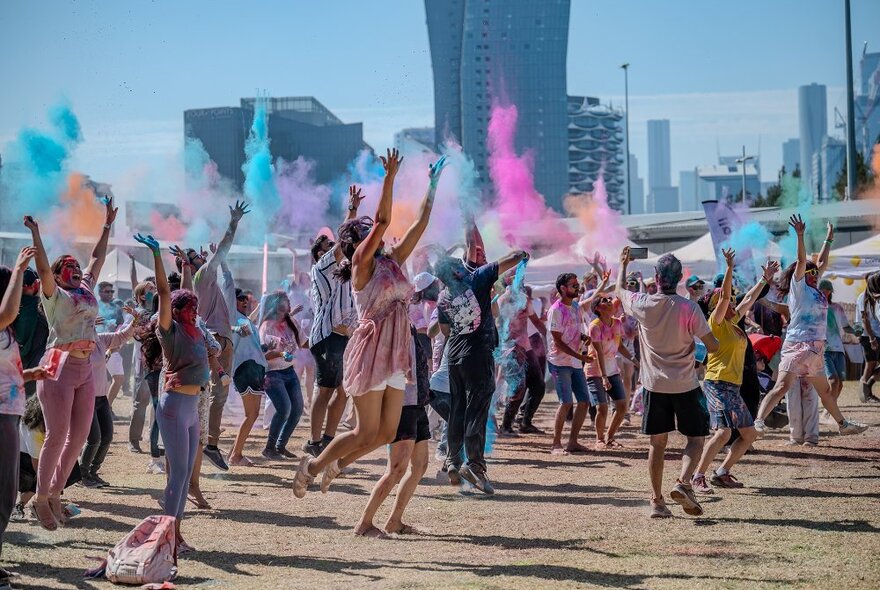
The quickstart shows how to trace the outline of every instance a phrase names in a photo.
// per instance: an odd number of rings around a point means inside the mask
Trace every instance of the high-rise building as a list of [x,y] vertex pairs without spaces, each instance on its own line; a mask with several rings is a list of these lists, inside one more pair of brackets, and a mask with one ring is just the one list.
[[697,179],[696,170],[679,171],[679,184],[678,188],[679,202],[679,211],[695,211],[701,209],[701,205],[697,197]]
[[568,192],[568,153],[566,67],[570,0],[549,0],[537,3],[529,0],[507,0],[503,2],[489,2],[485,0],[452,0],[440,2],[426,0],[425,5],[434,80],[435,112],[435,134],[439,145],[447,134],[460,141],[465,152],[473,159],[483,187],[489,187],[487,132],[493,101],[500,100],[516,105],[518,112],[516,147],[518,151],[533,150],[535,186],[549,205],[561,210],[563,197]]
[[644,179],[639,177],[638,166],[638,160],[634,154],[629,154],[629,160],[630,182],[631,183],[630,196],[632,200],[630,211],[632,215],[645,213],[645,204]]
[[650,213],[666,213],[678,211],[679,203],[678,187],[655,187],[649,196],[649,205],[651,209]]
[[[313,97],[280,97],[267,99],[268,133],[273,158],[293,161],[300,157],[315,161],[315,181],[327,184],[346,171],[348,165],[362,149],[370,148],[363,142],[362,123],[345,124]],[[239,107],[225,107],[188,110],[184,112],[184,137],[199,139],[211,159],[216,165],[220,175],[231,180],[240,188],[245,180],[242,166],[245,161],[244,147],[253,119],[255,98],[242,98]]]
[[[738,202],[742,200],[743,163],[698,166],[696,170],[697,180],[697,196],[700,201],[711,200]],[[745,168],[746,190],[746,200],[755,199],[761,192],[761,185],[758,168],[755,161],[748,161]]]
[[793,138],[784,142],[782,147],[783,151],[783,164],[786,174],[791,175],[799,167],[801,155],[800,152],[800,140],[797,138]]
[[866,161],[870,161],[874,144],[880,143],[880,52],[864,53],[860,62],[860,79],[859,94],[855,97],[856,115],[856,144]]
[[[798,92],[800,154],[800,162],[803,169],[812,168],[804,163],[813,163],[813,154],[819,149],[822,138],[827,135],[827,101],[826,86],[813,83],[812,84],[799,87]],[[810,175],[802,172],[802,178],[811,179]]]
[[846,144],[842,140],[826,136],[821,140],[819,148],[813,155],[812,164],[811,184],[814,200],[821,202],[827,202],[836,200],[840,198],[835,189],[838,178],[843,170],[846,162]]
[[670,124],[669,120],[647,120],[648,154],[648,190],[649,194],[656,188],[663,188],[671,186],[671,155]]
[[394,140],[394,144],[397,149],[402,150],[407,143],[412,144],[416,144],[426,151],[436,152],[435,139],[435,131],[433,127],[423,127],[421,128],[405,128],[395,134]]
[[568,96],[569,178],[569,191],[573,193],[593,192],[593,184],[601,172],[604,180],[610,207],[619,211],[626,211],[625,181],[623,143],[622,112],[600,104],[599,99],[594,97]]

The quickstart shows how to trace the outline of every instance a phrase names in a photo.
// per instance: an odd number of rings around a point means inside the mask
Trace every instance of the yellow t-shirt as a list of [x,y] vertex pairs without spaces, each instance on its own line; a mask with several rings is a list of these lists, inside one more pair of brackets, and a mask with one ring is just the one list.
[[747,346],[747,338],[742,330],[737,325],[739,314],[728,320],[723,320],[719,323],[714,322],[711,315],[708,324],[713,334],[719,342],[719,350],[708,355],[707,368],[705,375],[705,380],[720,381],[740,385],[742,381],[745,353]]

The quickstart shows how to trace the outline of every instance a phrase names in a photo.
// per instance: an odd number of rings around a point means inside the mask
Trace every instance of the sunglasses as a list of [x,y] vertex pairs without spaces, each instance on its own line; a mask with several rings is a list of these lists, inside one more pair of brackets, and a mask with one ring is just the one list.
[[819,273],[818,269],[814,268],[810,268],[805,271],[805,275],[812,276],[817,276]]
[[597,301],[601,304],[609,304],[613,302],[612,298],[608,297],[602,297]]
[[100,292],[104,293],[115,293],[115,289],[105,289]]

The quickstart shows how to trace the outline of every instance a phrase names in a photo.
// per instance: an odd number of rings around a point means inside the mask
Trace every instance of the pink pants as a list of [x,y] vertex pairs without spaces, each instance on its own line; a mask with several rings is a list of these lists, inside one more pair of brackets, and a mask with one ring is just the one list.
[[89,360],[68,356],[57,381],[43,380],[38,382],[37,395],[43,411],[45,424],[45,440],[39,458],[37,477],[37,496],[59,496],[87,438],[92,424],[95,400],[94,379]]

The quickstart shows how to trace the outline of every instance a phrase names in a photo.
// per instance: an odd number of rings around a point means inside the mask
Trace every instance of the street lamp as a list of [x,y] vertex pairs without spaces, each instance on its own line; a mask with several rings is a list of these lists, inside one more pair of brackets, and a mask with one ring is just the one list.
[[628,74],[629,62],[619,66],[624,70],[625,76],[625,134],[626,156],[625,166],[626,176],[627,198],[627,213],[632,214],[631,182],[630,165],[629,123],[628,92]]
[[737,164],[742,164],[742,202],[745,203],[746,193],[746,165],[749,160],[755,159],[755,156],[747,156],[745,147],[743,144],[743,154],[741,158],[737,158],[736,161]]

